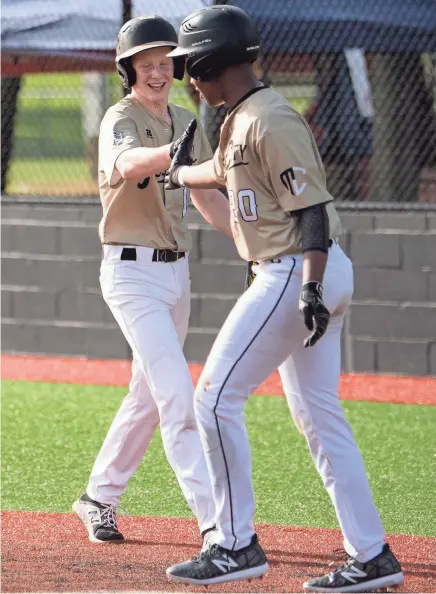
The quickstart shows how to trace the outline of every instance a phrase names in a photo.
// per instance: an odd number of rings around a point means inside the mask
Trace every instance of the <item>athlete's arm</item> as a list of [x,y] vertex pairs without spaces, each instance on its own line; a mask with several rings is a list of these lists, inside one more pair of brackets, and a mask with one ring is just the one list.
[[315,281],[322,284],[327,261],[327,254],[317,251],[306,251],[303,255],[302,285],[310,281]]
[[217,229],[221,231],[232,238],[232,233],[230,225],[230,213],[229,202],[220,191],[208,189],[197,189],[199,188],[191,190],[191,199],[194,205],[207,222]]
[[175,155],[183,150],[188,156],[191,151],[194,136],[197,126],[197,122],[194,117],[188,125],[184,133],[176,140],[172,143],[164,145],[160,147],[136,147],[122,152],[117,159],[115,165],[118,171],[124,179],[139,180],[165,170],[170,166],[171,162]]
[[313,281],[322,283],[327,262],[327,257],[329,245],[329,221],[325,203],[322,203],[297,211],[302,239],[303,265],[303,272],[302,283]]
[[133,180],[138,181],[156,174],[167,169],[171,162],[170,152],[172,143],[155,148],[147,147],[141,147],[133,148],[123,151],[118,157],[115,164],[116,169],[124,180]]
[[325,203],[321,203],[300,210],[297,214],[302,237],[303,267],[302,283],[299,304],[299,309],[304,320],[305,325],[312,332],[304,341],[305,347],[314,346],[325,333],[330,319],[330,314],[323,302],[322,296],[323,292],[322,283],[327,262],[329,243],[329,223]]
[[183,166],[170,171],[169,174],[171,179],[176,185],[183,186],[194,189],[217,189],[223,187],[224,185],[216,176],[214,167],[213,158],[198,165],[190,166]]

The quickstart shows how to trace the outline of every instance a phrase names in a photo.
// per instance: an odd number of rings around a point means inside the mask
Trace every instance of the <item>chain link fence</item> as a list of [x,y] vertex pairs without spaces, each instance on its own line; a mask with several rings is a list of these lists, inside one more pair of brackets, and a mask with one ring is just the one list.
[[[247,0],[228,4],[237,4],[253,15],[261,30],[263,53],[254,67],[259,78],[285,95],[292,106],[306,117],[313,131],[326,167],[329,190],[337,200],[351,202],[400,202],[406,210],[410,203],[436,203],[436,3],[432,0],[385,0],[381,2],[374,0],[302,0],[298,2]],[[58,60],[20,55],[17,49],[10,56],[3,49],[2,68],[2,192],[12,196],[97,196],[97,141],[100,121],[106,109],[122,97],[122,87],[114,68],[113,52],[107,52],[106,61],[70,55]],[[226,108],[210,109],[199,100],[188,81],[175,81],[170,100],[190,109],[200,117],[214,149]],[[178,13],[182,12],[183,2],[172,1]],[[113,46],[119,24],[114,23]],[[190,1],[186,14],[194,7]]]
[[[74,196],[97,195],[97,148],[100,122],[107,108],[123,97],[123,89],[118,75],[95,72],[82,73],[64,73],[36,74],[2,78],[2,191],[9,195]],[[196,105],[192,102],[183,83],[173,87],[170,100],[199,113]],[[7,161],[8,151],[11,158]]]

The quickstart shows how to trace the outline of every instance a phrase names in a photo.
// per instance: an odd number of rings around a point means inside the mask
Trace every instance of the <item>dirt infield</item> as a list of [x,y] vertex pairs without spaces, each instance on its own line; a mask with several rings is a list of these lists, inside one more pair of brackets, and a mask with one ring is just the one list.
[[[169,584],[164,576],[167,565],[189,558],[199,552],[200,541],[195,522],[187,519],[119,516],[119,524],[128,539],[123,545],[96,545],[89,542],[83,526],[73,514],[47,514],[35,512],[3,512],[2,549],[3,553],[2,592],[109,592],[118,591],[205,592],[204,588]],[[257,530],[270,562],[270,571],[264,579],[209,588],[207,592],[300,592],[305,578],[325,572],[333,549],[341,547],[340,531],[286,526],[259,525]],[[402,592],[436,592],[436,539],[392,534],[388,540],[402,562],[406,578]]]
[[[128,386],[131,374],[131,362],[122,360],[94,360],[78,358],[2,355],[2,379],[105,385],[118,386]],[[436,377],[419,378],[383,375],[342,374],[340,385],[340,397],[344,400],[353,400],[409,404],[436,405]],[[284,395],[277,371],[257,389],[256,394]],[[191,363],[190,369],[195,384],[202,370],[202,365]]]

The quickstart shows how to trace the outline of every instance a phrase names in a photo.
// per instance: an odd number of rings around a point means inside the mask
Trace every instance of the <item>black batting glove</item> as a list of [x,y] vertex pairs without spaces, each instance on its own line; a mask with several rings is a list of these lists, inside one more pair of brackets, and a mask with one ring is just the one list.
[[172,160],[174,156],[182,142],[184,142],[187,137],[193,136],[197,127],[197,120],[193,118],[187,127],[180,137],[171,144],[169,154]]
[[173,142],[170,148],[171,165],[166,174],[165,181],[165,189],[170,190],[181,187],[178,178],[178,171],[180,167],[192,165],[193,161],[191,154],[195,132],[197,125],[197,120],[193,118],[180,138]]
[[311,332],[310,336],[304,340],[304,346],[309,347],[314,346],[325,333],[327,329],[330,318],[330,313],[323,303],[322,294],[322,284],[312,281],[302,284],[299,301],[299,310],[304,320],[305,325]]

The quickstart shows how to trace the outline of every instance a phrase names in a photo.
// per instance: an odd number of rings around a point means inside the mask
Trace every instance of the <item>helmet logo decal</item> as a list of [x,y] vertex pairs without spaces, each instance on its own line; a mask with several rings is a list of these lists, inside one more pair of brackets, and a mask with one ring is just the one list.
[[209,39],[205,39],[200,41],[192,43],[192,47],[200,45],[211,42],[213,40]]

